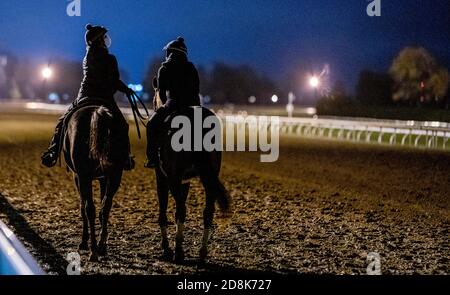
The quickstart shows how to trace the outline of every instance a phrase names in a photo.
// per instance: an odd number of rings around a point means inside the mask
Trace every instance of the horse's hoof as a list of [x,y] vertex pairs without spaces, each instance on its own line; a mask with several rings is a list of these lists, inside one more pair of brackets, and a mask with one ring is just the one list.
[[184,261],[185,255],[183,249],[176,249],[175,252],[175,262],[178,263],[182,263]]
[[85,251],[89,250],[89,247],[87,242],[81,242],[78,247],[79,250],[81,251]]
[[174,256],[174,255],[173,251],[169,248],[164,248],[163,251],[163,255],[162,257],[164,261],[172,261]]
[[89,259],[90,262],[98,262],[98,257],[97,253],[91,253]]
[[99,243],[98,248],[98,250],[97,251],[99,256],[103,256],[107,255],[107,246],[106,244],[100,245]]
[[199,258],[201,262],[205,262],[207,257],[208,252],[206,247],[201,247],[201,248],[199,252]]

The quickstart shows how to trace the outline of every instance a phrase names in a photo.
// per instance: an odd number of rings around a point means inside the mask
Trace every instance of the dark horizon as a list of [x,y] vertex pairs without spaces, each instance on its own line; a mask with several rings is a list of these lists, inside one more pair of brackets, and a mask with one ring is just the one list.
[[20,58],[27,58],[40,63],[59,58],[80,61],[85,54],[84,27],[86,23],[100,24],[109,28],[113,40],[111,52],[117,56],[121,68],[129,74],[131,84],[141,82],[151,58],[163,56],[162,47],[169,41],[179,35],[184,36],[189,50],[189,57],[194,63],[209,66],[216,62],[223,62],[234,65],[247,64],[279,83],[289,73],[307,69],[317,72],[326,64],[330,64],[330,81],[343,81],[348,91],[353,92],[359,72],[364,69],[386,71],[395,56],[406,46],[421,46],[426,48],[446,67],[450,67],[450,18],[449,13],[450,5],[447,0],[425,1],[382,1],[382,15],[378,17],[367,17],[366,6],[370,3],[364,0],[338,1],[292,1],[231,1],[216,3],[206,3],[202,1],[156,1],[150,4],[143,1],[100,1],[90,2],[81,0],[81,17],[70,17],[66,15],[67,1],[61,1],[55,5],[51,0],[43,0],[36,3],[17,3],[13,1],[1,1],[0,6],[0,50],[5,50]]

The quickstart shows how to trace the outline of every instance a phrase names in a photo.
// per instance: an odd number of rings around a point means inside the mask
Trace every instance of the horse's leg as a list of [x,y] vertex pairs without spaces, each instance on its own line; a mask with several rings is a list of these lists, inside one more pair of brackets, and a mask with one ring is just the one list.
[[86,214],[85,207],[85,203],[86,203],[83,197],[81,196],[80,191],[79,183],[77,175],[74,174],[74,181],[78,192],[80,196],[80,208],[83,225],[82,234],[82,240],[80,244],[79,245],[79,250],[88,250],[89,231],[88,228],[88,220]]
[[[107,181],[106,177],[104,177],[99,179],[100,189],[100,202],[103,203],[103,200],[106,194]],[[102,225],[102,212],[100,209],[98,217],[99,219],[100,225]]]
[[107,243],[108,232],[107,229],[109,216],[112,205],[112,201],[114,196],[118,190],[120,186],[122,171],[120,171],[114,177],[110,177],[106,182],[105,193],[102,200],[102,207],[100,211],[101,228],[100,239],[98,246],[98,251],[99,255],[106,255],[107,249],[106,243]]
[[91,243],[90,248],[91,252],[89,260],[92,261],[98,261],[97,247],[95,231],[95,208],[92,191],[92,179],[85,177],[79,177],[80,190],[80,194],[85,203],[85,211],[87,215],[90,232],[90,241]]
[[166,260],[173,260],[173,253],[169,245],[167,230],[168,222],[167,216],[168,198],[169,190],[167,180],[165,176],[157,166],[156,170],[157,190],[159,206],[159,215],[158,222],[160,226],[161,233],[162,239],[161,245],[163,252],[163,258]]
[[216,193],[217,186],[216,179],[217,177],[210,174],[206,174],[202,173],[200,177],[202,182],[205,189],[206,199],[206,203],[205,208],[203,213],[204,223],[204,231],[202,241],[202,245],[200,249],[199,255],[200,261],[204,261],[206,258],[208,253],[207,248],[208,244],[211,234],[213,225],[213,221],[215,209]]
[[184,239],[184,224],[186,217],[186,200],[188,195],[190,184],[188,183],[182,185],[180,181],[170,186],[172,187],[171,191],[175,198],[176,204],[176,212],[175,216],[177,227],[176,236],[175,243],[176,241],[175,248],[175,260],[179,262],[183,261],[184,259],[183,243]]

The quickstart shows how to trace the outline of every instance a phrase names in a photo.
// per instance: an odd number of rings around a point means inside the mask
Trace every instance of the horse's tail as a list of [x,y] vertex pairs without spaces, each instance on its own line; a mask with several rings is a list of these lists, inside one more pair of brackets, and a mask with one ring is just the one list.
[[[200,176],[202,181],[205,186],[209,186],[213,196],[217,202],[219,206],[219,208],[222,212],[224,217],[228,217],[231,216],[232,210],[232,200],[230,195],[220,180],[219,176],[221,168],[222,158],[222,151],[211,151],[213,152],[202,151],[200,155],[196,157],[196,165],[200,172]],[[215,116],[220,123],[220,121],[216,114],[210,110],[206,108],[202,108],[203,118],[207,118],[207,117],[211,116]]]
[[229,215],[231,212],[231,197],[229,193],[219,179],[217,178],[216,192],[218,204],[220,209],[225,215]]
[[220,209],[225,217],[229,217],[231,214],[231,208],[232,202],[231,197],[229,193],[224,186],[220,180],[217,174],[206,171],[202,171],[200,176],[203,184],[209,191],[206,195],[207,198],[214,198],[214,201],[217,201]]
[[108,156],[110,145],[109,127],[112,120],[112,115],[110,111],[105,107],[101,106],[95,110],[91,118],[90,133],[90,157],[95,160],[99,160],[102,170],[111,165],[111,163],[108,158]]

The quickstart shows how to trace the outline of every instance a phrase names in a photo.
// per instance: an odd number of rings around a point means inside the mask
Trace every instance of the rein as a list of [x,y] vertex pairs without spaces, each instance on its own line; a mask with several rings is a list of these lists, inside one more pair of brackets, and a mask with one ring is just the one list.
[[[149,114],[148,110],[143,102],[140,98],[136,93],[134,93],[130,95],[127,95],[132,111],[137,130],[138,138],[141,139],[140,129],[139,127],[138,118],[141,123],[142,123],[144,127],[146,127],[146,123],[150,117]],[[141,105],[145,112],[145,117],[140,111],[138,105],[138,103]]]

